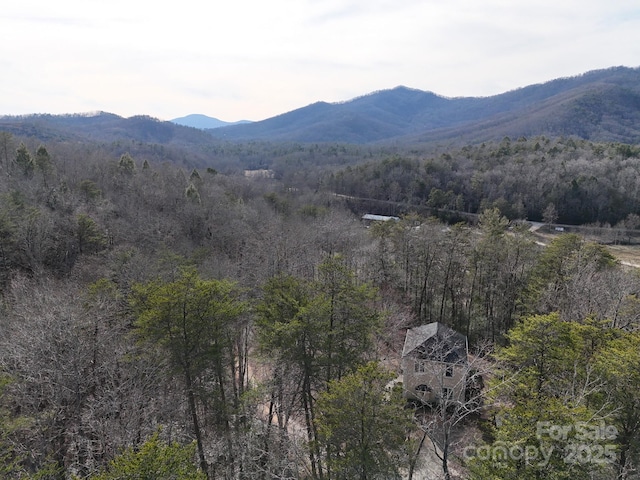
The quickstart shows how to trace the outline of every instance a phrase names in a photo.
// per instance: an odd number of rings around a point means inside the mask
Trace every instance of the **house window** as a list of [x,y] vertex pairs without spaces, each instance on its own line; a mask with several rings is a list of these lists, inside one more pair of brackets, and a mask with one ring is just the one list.
[[446,365],[445,372],[445,377],[453,377],[453,366],[451,365]]
[[452,398],[453,391],[452,389],[447,387],[443,387],[442,390],[442,399],[444,400],[448,400]]
[[425,372],[425,363],[421,361],[417,360],[416,359],[414,366],[415,372],[421,373]]

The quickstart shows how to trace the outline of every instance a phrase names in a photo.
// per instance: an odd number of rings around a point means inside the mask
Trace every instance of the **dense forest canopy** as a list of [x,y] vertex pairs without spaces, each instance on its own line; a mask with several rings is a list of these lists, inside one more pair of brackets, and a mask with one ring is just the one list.
[[[594,143],[572,138],[523,138],[448,149],[335,145],[219,144],[196,169],[187,155],[172,164],[160,145],[124,144],[45,142],[0,131],[0,475],[4,478],[65,479],[168,478],[251,479],[292,478],[406,478],[434,465],[447,478],[632,478],[638,466],[639,391],[637,375],[640,279],[636,269],[624,267],[605,246],[573,233],[538,236],[523,219],[617,227],[627,233],[638,227],[640,149],[635,145]],[[486,377],[487,388],[480,400],[409,410],[397,392],[386,385],[396,377],[406,328],[438,321],[468,336],[470,347]],[[485,432],[475,443],[491,448],[503,441],[546,449],[548,440],[535,433],[536,422],[602,422],[617,430],[604,463],[564,463],[570,444],[553,443],[555,455],[546,465],[467,458],[463,432]],[[365,226],[359,217],[383,201],[402,218]],[[447,223],[435,217],[441,214],[477,214],[473,222]],[[273,174],[246,177],[245,168],[270,170]],[[345,423],[345,417],[359,421],[359,435]],[[507,419],[499,425],[491,422],[492,415]]]
[[543,137],[511,139],[506,137],[500,142],[452,149],[437,156],[425,156],[418,153],[398,154],[380,161],[374,161],[341,170],[331,175],[327,182],[337,193],[369,199],[387,200],[405,205],[403,209],[426,207],[475,213],[494,207],[510,219],[526,219],[543,222],[544,211],[549,204],[554,204],[558,212],[557,222],[576,225],[601,223],[614,226],[639,210],[638,183],[640,164],[640,148],[632,145],[594,143],[574,138],[551,139]]

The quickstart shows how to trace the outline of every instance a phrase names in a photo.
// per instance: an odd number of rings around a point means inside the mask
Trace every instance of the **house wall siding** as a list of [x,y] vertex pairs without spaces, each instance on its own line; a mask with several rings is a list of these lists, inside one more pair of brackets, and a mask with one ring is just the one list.
[[[428,360],[420,360],[414,356],[407,356],[402,359],[403,387],[405,398],[430,403],[439,402],[444,388],[450,389],[453,398],[460,401],[464,400],[466,380],[466,365],[458,365]],[[432,390],[426,392],[416,391],[416,387],[420,385],[426,385]],[[416,366],[417,362],[421,362],[424,366],[424,372],[420,371],[416,372]],[[452,376],[446,376],[447,367],[452,368]]]

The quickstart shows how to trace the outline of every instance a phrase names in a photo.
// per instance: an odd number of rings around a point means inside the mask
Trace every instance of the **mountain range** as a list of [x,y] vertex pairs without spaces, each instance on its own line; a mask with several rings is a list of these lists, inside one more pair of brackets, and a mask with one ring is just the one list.
[[429,92],[412,89],[402,86],[369,94],[343,103],[320,102],[268,119],[250,124],[226,127],[215,131],[213,135],[235,140],[260,139],[311,142],[332,142],[363,143],[390,141],[412,143],[440,140],[462,139],[466,142],[478,142],[508,136],[528,136],[542,134],[553,136],[573,135],[592,140],[615,141],[640,143],[640,68],[615,67],[586,73],[578,76],[558,79],[493,96],[448,98]]
[[0,130],[47,140],[53,138],[73,140],[116,141],[123,139],[167,145],[205,145],[217,140],[236,141],[260,140],[274,142],[337,143],[372,144],[376,143],[419,144],[434,142],[476,143],[508,137],[544,135],[549,136],[574,136],[595,141],[612,141],[626,143],[640,143],[640,68],[614,67],[525,87],[494,96],[450,98],[402,86],[372,93],[341,103],[318,102],[262,121],[229,125],[222,121],[201,115],[191,115],[167,123],[147,116],[124,118],[103,111],[92,114],[7,116],[0,117]]
[[236,122],[228,122],[220,120],[216,118],[201,114],[191,114],[186,116],[177,118],[170,120],[171,122],[179,125],[201,129],[213,129],[227,126],[250,123],[248,120],[243,120]]

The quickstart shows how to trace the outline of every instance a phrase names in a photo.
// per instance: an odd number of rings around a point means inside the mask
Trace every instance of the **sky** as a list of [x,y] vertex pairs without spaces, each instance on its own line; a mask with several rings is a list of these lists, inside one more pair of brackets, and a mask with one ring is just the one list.
[[0,12],[0,115],[85,113],[104,110],[121,116],[146,115],[165,120],[199,112],[225,121],[262,120],[320,101],[338,102],[401,85],[449,97],[493,95],[537,83],[619,65],[640,67],[640,2],[633,0],[211,0],[151,1],[145,0],[3,0]]

